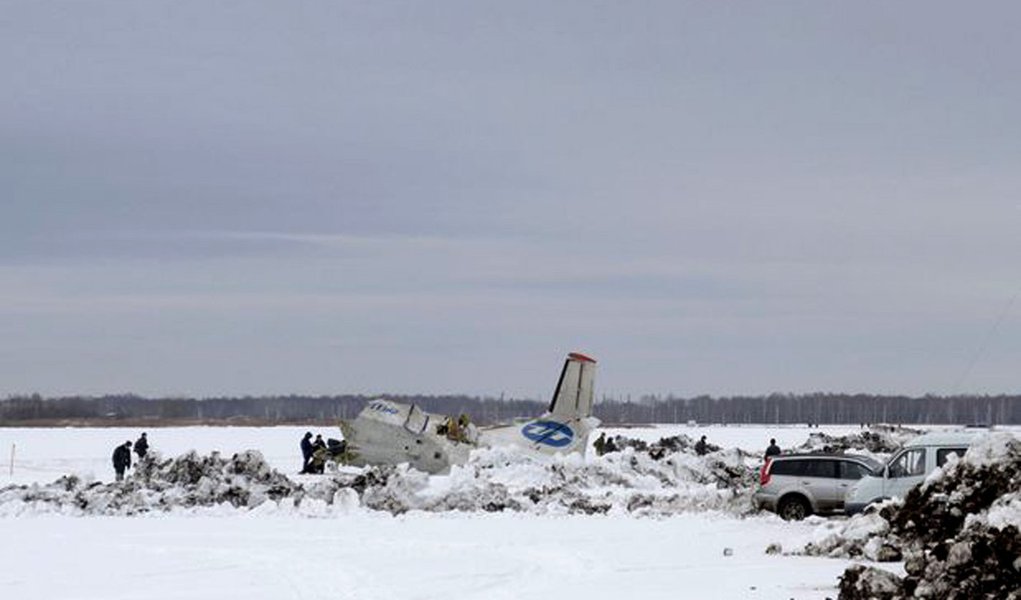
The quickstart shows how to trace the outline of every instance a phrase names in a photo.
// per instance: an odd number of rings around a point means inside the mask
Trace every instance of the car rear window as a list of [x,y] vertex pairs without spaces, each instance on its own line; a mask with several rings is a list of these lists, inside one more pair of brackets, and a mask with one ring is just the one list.
[[774,462],[770,470],[770,475],[783,475],[798,476],[804,474],[805,460],[781,460]]
[[808,477],[813,477],[832,478],[836,477],[836,472],[837,462],[832,460],[816,459],[794,459],[790,460],[779,460],[774,462],[770,470],[770,475],[782,475]]

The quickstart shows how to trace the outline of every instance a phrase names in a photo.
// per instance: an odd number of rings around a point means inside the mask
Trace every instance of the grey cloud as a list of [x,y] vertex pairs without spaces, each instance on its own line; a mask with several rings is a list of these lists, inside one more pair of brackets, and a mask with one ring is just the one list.
[[[214,393],[312,390],[545,392],[548,364],[576,347],[602,358],[601,386],[614,391],[707,392],[831,389],[948,392],[950,374],[974,351],[992,318],[1016,287],[1021,85],[1016,5],[1002,1],[972,8],[949,2],[822,4],[590,3],[464,3],[308,4],[172,2],[123,3],[92,0],[69,3],[10,1],[0,15],[0,185],[0,333],[18,349],[0,354],[0,391],[134,391]],[[968,384],[984,391],[1016,388],[1016,316],[1010,314]]]

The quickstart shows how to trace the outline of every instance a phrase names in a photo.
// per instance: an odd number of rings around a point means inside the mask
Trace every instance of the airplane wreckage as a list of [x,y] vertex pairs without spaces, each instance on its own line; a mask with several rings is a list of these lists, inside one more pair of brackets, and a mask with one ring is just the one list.
[[452,464],[465,464],[472,449],[479,447],[517,446],[539,454],[583,452],[587,445],[588,434],[601,423],[592,415],[594,378],[596,361],[582,354],[569,353],[565,362],[549,408],[542,416],[511,425],[477,428],[463,416],[457,418],[424,412],[418,406],[381,399],[371,401],[353,421],[342,421],[340,425],[345,438],[342,462],[355,466],[409,463],[412,467],[432,474],[448,472]]

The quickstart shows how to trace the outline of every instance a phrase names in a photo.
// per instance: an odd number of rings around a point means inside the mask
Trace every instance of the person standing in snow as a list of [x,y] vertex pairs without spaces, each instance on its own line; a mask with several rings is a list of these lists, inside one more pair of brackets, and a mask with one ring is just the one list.
[[300,446],[303,458],[303,466],[300,472],[301,474],[305,474],[309,473],[310,462],[314,451],[311,440],[312,436],[312,432],[306,432],[303,437],[300,443]]
[[134,451],[138,456],[139,460],[144,459],[146,455],[149,447],[146,432],[143,432],[138,440],[134,443]]
[[605,432],[601,432],[597,439],[594,442],[594,448],[597,456],[602,456],[605,452],[605,447],[606,441],[605,436]]
[[618,451],[616,444],[613,437],[609,437],[611,438],[606,438],[604,445],[604,454],[614,453]]
[[129,440],[123,444],[115,448],[112,457],[114,467],[116,475],[116,481],[123,481],[125,470],[130,468],[131,464],[131,450],[132,442]]
[[708,445],[704,434],[700,439],[695,445],[695,450],[697,455],[701,456],[705,455],[708,451]]
[[323,440],[321,434],[317,434],[315,440],[312,444],[312,456],[309,471],[311,473],[323,473],[325,468],[326,454],[326,444]]
[[781,454],[781,449],[776,443],[776,439],[770,439],[770,444],[767,448],[765,452],[765,456],[767,459],[773,456]]

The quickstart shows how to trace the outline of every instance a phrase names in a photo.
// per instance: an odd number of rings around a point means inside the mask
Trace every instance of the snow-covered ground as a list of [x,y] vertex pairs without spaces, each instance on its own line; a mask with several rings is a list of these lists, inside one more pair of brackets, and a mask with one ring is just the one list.
[[[413,511],[396,516],[355,506],[309,518],[310,511],[222,510],[215,508],[127,517],[77,517],[42,515],[0,519],[0,598],[148,598],[152,600],[196,598],[523,598],[527,597],[586,598],[816,598],[835,597],[837,579],[851,560],[765,554],[765,548],[775,541],[794,548],[811,540],[819,523],[786,523],[770,515],[743,517],[720,511],[684,512],[666,518],[640,517],[618,512],[596,515]],[[0,449],[6,454],[15,446],[13,477],[6,463],[0,475],[0,488],[11,483],[45,483],[69,473],[104,481],[112,480],[110,455],[115,444],[138,438],[139,429],[0,429]],[[300,482],[312,483],[316,476],[294,476],[300,465],[297,444],[306,427],[244,428],[200,427],[148,430],[151,446],[169,458],[194,449],[203,455],[216,449],[226,456],[249,448],[261,451],[271,466]],[[858,431],[858,427],[711,426],[707,427],[665,426],[608,431],[651,441],[669,435],[706,436],[712,444],[759,452],[772,436],[786,449],[806,441],[811,431],[839,434]],[[451,479],[435,478],[428,484],[433,491],[452,485]],[[323,437],[339,437],[339,431],[322,429]]]
[[664,520],[580,516],[559,518],[516,515],[445,515],[413,514],[395,518],[388,515],[363,513],[335,519],[178,517],[152,518],[65,518],[0,519],[0,598],[92,599],[145,598],[149,600],[231,598],[262,600],[333,598],[503,599],[518,598],[821,598],[834,595],[834,584],[847,563],[830,559],[763,555],[764,547],[777,536],[796,537],[806,534],[811,526],[782,524],[767,518],[737,519],[708,515],[686,515]]

